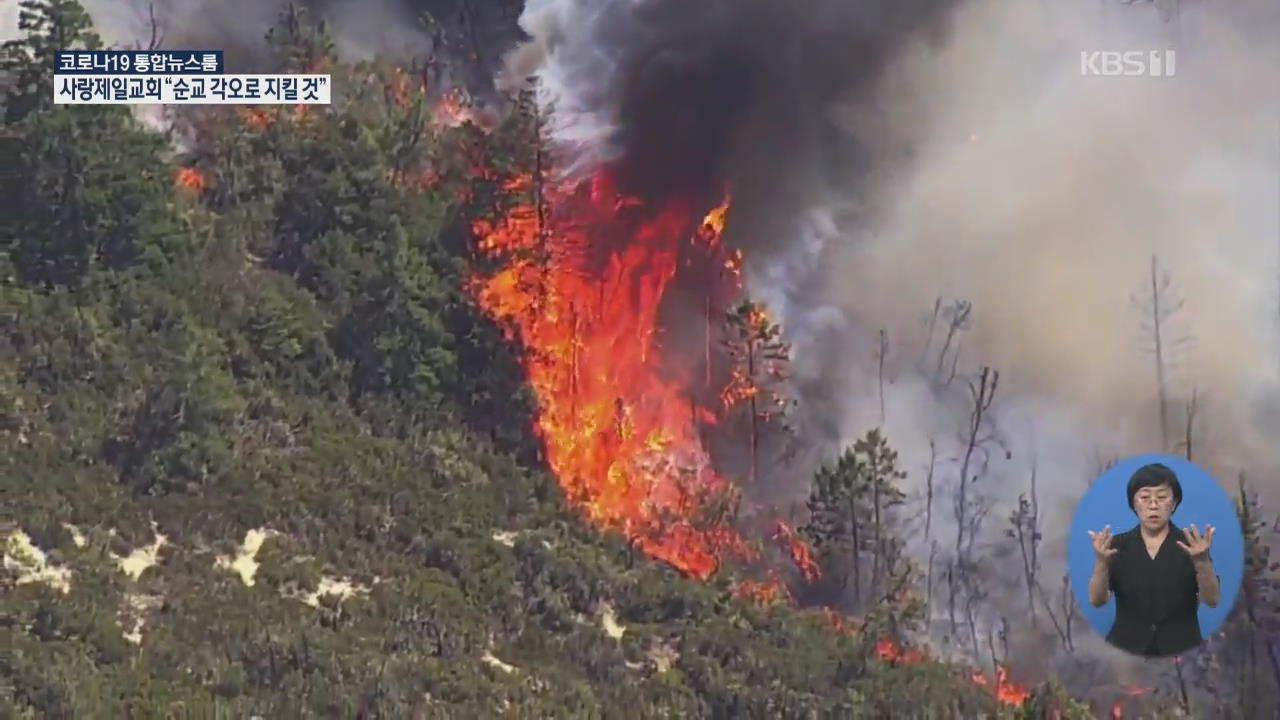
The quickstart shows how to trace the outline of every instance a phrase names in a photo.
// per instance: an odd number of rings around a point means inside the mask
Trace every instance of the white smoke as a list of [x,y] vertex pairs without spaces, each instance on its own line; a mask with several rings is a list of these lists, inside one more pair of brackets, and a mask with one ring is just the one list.
[[[1003,404],[1036,409],[1020,421],[999,412],[997,420],[1022,462],[1038,457],[1048,486],[1064,489],[1057,526],[1062,527],[1081,488],[1079,462],[1093,453],[1122,454],[1162,451],[1155,406],[1156,380],[1132,296],[1149,296],[1151,257],[1171,276],[1169,303],[1181,296],[1186,305],[1164,326],[1166,344],[1185,338],[1190,341],[1169,353],[1171,398],[1181,401],[1198,389],[1197,450],[1229,486],[1238,470],[1253,470],[1261,482],[1280,465],[1280,428],[1263,411],[1277,400],[1280,240],[1280,61],[1274,36],[1259,43],[1214,9],[1182,18],[1184,28],[1196,30],[1197,42],[1182,51],[1175,78],[1081,76],[1079,51],[1118,47],[1102,38],[1126,35],[1116,14],[1103,26],[1097,16],[1045,4],[978,3],[967,8],[946,48],[907,55],[885,76],[877,108],[886,108],[892,137],[906,136],[916,153],[874,190],[873,220],[844,226],[822,262],[830,281],[820,300],[865,323],[863,333],[844,338],[853,357],[875,343],[867,331],[882,327],[909,348],[921,344],[919,316],[936,295],[973,302],[972,329],[963,335],[962,369],[980,363],[1002,370]],[[846,437],[859,433],[869,422],[866,399],[850,401],[843,421]],[[869,392],[868,364],[849,366],[851,390]],[[862,102],[847,113],[853,132],[871,125]],[[1063,429],[1032,445],[1031,431],[1046,423]],[[1123,47],[1148,47],[1133,35]],[[929,407],[899,413],[930,416]]]
[[[971,412],[962,390],[938,392],[916,369],[913,354],[925,343],[921,314],[938,296],[973,302],[972,327],[961,335],[960,374],[984,364],[1002,371],[991,419],[1011,459],[996,457],[979,487],[994,506],[986,519],[985,538],[997,544],[1035,463],[1044,534],[1042,579],[1065,573],[1065,546],[1074,508],[1108,457],[1176,450],[1184,428],[1184,404],[1196,393],[1195,456],[1231,492],[1238,473],[1246,472],[1273,513],[1280,504],[1280,228],[1280,51],[1277,13],[1228,13],[1219,7],[1184,7],[1180,29],[1162,25],[1151,7],[1104,15],[1058,5],[985,2],[968,5],[944,48],[908,51],[883,77],[874,103],[860,96],[841,114],[851,132],[874,136],[883,147],[912,147],[909,162],[883,165],[872,190],[864,185],[842,204],[858,208],[822,248],[824,291],[806,297],[809,308],[782,308],[789,327],[807,329],[810,307],[845,318],[845,333],[797,337],[798,348],[818,338],[826,351],[850,361],[818,368],[821,385],[845,398],[838,420],[844,443],[881,422],[876,348],[881,327],[899,352],[884,391],[887,435],[907,460],[918,492],[932,437],[945,457],[958,458],[964,446],[956,437]],[[1162,327],[1169,373],[1170,438],[1161,446],[1155,369],[1134,296],[1149,301],[1152,257],[1171,278],[1165,304],[1186,303]],[[1175,77],[1082,77],[1078,53],[1089,50],[1162,49],[1181,33]],[[935,517],[935,540],[955,537],[954,516],[949,503]],[[1131,665],[1116,651],[1097,646],[1114,664]],[[752,279],[765,280],[776,268],[771,259]]]

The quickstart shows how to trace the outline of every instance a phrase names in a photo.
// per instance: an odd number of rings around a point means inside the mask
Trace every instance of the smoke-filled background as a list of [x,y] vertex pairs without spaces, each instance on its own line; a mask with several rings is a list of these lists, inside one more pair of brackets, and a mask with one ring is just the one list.
[[[1109,459],[1134,453],[1181,451],[1193,396],[1193,455],[1230,489],[1243,471],[1272,509],[1280,504],[1280,7],[1273,2],[1166,3],[832,0],[785,3],[767,0],[528,0],[518,23],[498,3],[478,11],[386,1],[323,5],[345,55],[441,51],[473,57],[455,83],[491,99],[534,78],[565,173],[580,176],[609,161],[626,169],[634,190],[658,201],[664,193],[729,185],[734,196],[725,239],[745,251],[748,293],[766,302],[791,339],[801,434],[815,447],[773,479],[770,499],[801,499],[815,464],[878,425],[902,457],[917,510],[932,466],[936,493],[949,498],[959,484],[980,367],[999,370],[999,386],[978,434],[984,440],[966,475],[972,508],[956,511],[948,498],[933,509],[930,535],[916,533],[912,554],[922,567],[954,555],[957,516],[986,514],[974,545],[989,556],[1004,537],[1005,519],[1036,471],[1046,586],[1065,574],[1065,536],[1075,504]],[[250,66],[277,5],[187,2],[156,3],[168,46],[218,46]],[[1080,51],[1166,49],[1179,53],[1175,77],[1082,77]],[[147,8],[138,2],[87,2],[111,42],[146,42]],[[1038,635],[1013,633],[1009,660],[1027,674],[1059,672]],[[993,578],[984,630],[1000,624],[1003,586],[1010,614],[1021,599],[1017,574]],[[1139,682],[1151,670],[1079,632],[1076,644]],[[1153,355],[1152,300],[1173,311],[1160,318],[1160,363]],[[458,20],[443,31],[414,23],[423,10]]]

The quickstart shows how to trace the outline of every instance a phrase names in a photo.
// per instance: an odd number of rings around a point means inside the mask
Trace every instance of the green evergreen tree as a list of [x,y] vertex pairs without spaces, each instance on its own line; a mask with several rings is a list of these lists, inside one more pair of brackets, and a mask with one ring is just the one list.
[[82,6],[72,1],[24,2],[20,20],[27,37],[4,44],[3,68],[17,80],[6,95],[6,133],[13,151],[10,167],[0,179],[9,209],[0,220],[0,235],[10,244],[14,269],[24,282],[48,287],[77,285],[96,265],[119,270],[143,261],[162,263],[178,250],[180,226],[172,207],[172,171],[163,158],[164,139],[142,129],[124,107],[52,107],[53,53],[59,49],[100,46]]
[[853,607],[861,608],[879,601],[899,583],[903,571],[901,554],[902,542],[895,534],[894,511],[906,501],[899,484],[907,475],[898,468],[898,456],[878,429],[873,429],[857,441],[831,464],[825,465],[818,470],[808,504],[810,519],[803,532],[818,553],[830,604],[837,605],[849,590]]
[[17,123],[34,112],[47,108],[53,104],[54,91],[55,53],[63,50],[86,49],[101,49],[101,39],[92,30],[92,20],[81,4],[75,0],[23,0],[19,4],[19,31],[25,33],[25,37],[5,42],[0,48],[0,77],[5,77],[5,123]]

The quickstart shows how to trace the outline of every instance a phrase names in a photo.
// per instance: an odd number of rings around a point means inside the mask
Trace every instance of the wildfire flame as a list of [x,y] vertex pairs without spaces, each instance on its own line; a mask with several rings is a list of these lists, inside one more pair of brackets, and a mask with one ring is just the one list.
[[996,681],[994,693],[997,700],[1002,703],[1008,705],[1020,706],[1026,702],[1030,696],[1029,690],[1024,686],[1015,683],[1009,680],[1007,669],[1003,666],[996,666]]
[[455,89],[443,94],[433,110],[433,120],[437,126],[448,127],[456,127],[469,122],[475,122],[477,119],[465,95],[460,91]]
[[1127,701],[1145,696],[1150,691],[1146,688],[1135,686],[1128,686],[1125,691],[1126,697],[1119,699],[1112,705],[1109,717],[1113,720],[1121,720],[1124,716],[1124,708]]
[[[720,521],[699,519],[717,498],[727,497],[733,488],[711,468],[697,425],[714,417],[714,409],[700,406],[686,389],[697,385],[693,378],[676,376],[662,365],[659,308],[680,263],[691,259],[722,267],[725,254],[719,241],[727,205],[712,210],[699,225],[689,204],[678,201],[644,216],[638,201],[617,191],[603,172],[585,186],[550,189],[552,205],[572,220],[543,224],[536,204],[520,205],[496,223],[478,222],[473,226],[480,250],[502,266],[494,275],[475,278],[473,288],[480,305],[501,324],[509,337],[522,340],[529,353],[524,366],[537,399],[537,431],[544,444],[548,463],[572,501],[600,526],[621,531],[649,553],[700,579],[708,577],[726,556],[751,554],[740,536]],[[508,192],[527,191],[533,184],[529,176],[507,183]]]
[[243,108],[239,110],[246,125],[255,130],[262,130],[274,124],[275,118],[271,113],[253,108]]
[[734,593],[736,597],[763,605],[769,605],[781,602],[790,604],[794,600],[784,584],[773,578],[766,582],[761,582],[750,580],[745,580],[735,584]]
[[875,645],[874,652],[876,657],[885,662],[892,663],[913,664],[921,662],[925,659],[924,653],[917,649],[905,649],[893,640],[886,638],[880,638]]
[[184,167],[177,170],[175,181],[176,185],[185,190],[193,192],[201,192],[206,186],[206,180],[204,176],[198,169],[190,167]]
[[814,558],[810,546],[795,535],[794,531],[785,522],[778,520],[775,524],[775,531],[773,537],[785,545],[789,551],[792,559],[806,581],[810,583],[818,581],[821,577],[820,567]]

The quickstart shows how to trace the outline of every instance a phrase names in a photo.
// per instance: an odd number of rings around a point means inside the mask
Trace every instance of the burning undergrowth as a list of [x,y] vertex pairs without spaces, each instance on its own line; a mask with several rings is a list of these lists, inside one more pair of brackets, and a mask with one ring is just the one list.
[[[696,577],[708,577],[725,557],[748,552],[737,532],[714,517],[718,505],[723,511],[734,502],[732,486],[714,470],[699,434],[699,426],[714,424],[719,416],[709,394],[689,391],[697,386],[698,368],[671,364],[662,343],[662,302],[679,271],[723,280],[721,287],[707,286],[708,298],[732,293],[734,273],[725,271],[729,258],[720,242],[722,207],[700,213],[691,202],[675,202],[655,210],[621,191],[607,172],[584,184],[547,192],[544,206],[519,207],[501,225],[477,225],[482,251],[505,261],[499,273],[477,281],[478,298],[528,349],[527,373],[538,400],[538,432],[546,447],[547,462],[562,482],[567,496],[602,527],[623,532],[651,554]],[[518,191],[533,178],[517,180],[508,189]]]

